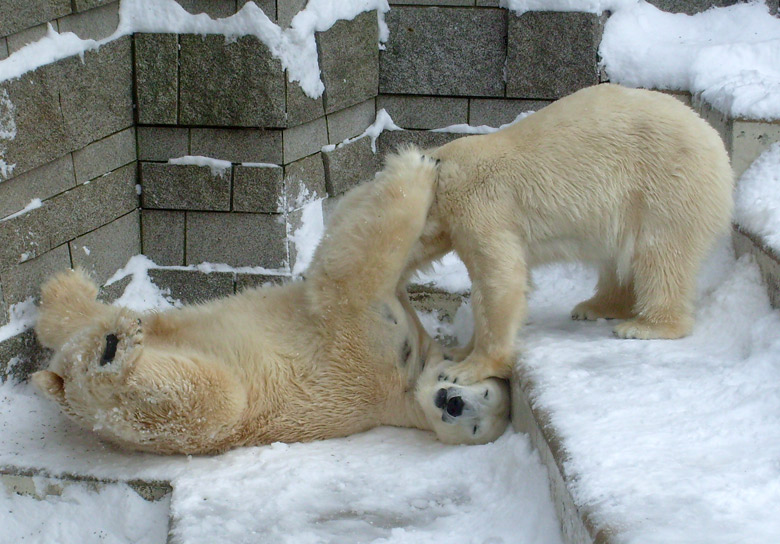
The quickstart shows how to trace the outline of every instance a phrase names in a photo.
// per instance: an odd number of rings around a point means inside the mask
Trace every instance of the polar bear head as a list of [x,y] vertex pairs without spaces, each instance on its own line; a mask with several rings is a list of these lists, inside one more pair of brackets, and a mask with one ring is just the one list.
[[442,380],[443,371],[454,363],[440,356],[437,361],[429,361],[418,380],[415,395],[429,424],[441,441],[450,444],[482,444],[493,441],[503,434],[509,422],[510,400],[510,392],[506,380],[490,378],[471,385],[462,385]]

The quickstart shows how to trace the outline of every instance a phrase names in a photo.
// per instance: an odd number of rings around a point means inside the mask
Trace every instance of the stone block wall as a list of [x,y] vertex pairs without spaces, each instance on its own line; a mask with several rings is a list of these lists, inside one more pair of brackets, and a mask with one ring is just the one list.
[[[322,148],[361,134],[375,119],[378,78],[378,29],[376,12],[366,12],[349,21],[340,21],[329,30],[315,35],[325,93],[315,100],[305,95],[297,83],[290,82],[279,60],[254,35],[227,41],[223,36],[156,34],[135,34],[134,68],[142,216],[141,224],[143,251],[159,265],[186,265],[218,261],[235,267],[258,266],[270,269],[292,269],[296,257],[294,248],[288,247],[287,233],[296,227],[302,205],[329,195],[326,179],[343,179],[334,172],[339,166],[323,157]],[[207,166],[172,164],[168,161],[185,156],[203,156],[227,162],[219,172]],[[351,184],[365,180],[357,176]]]

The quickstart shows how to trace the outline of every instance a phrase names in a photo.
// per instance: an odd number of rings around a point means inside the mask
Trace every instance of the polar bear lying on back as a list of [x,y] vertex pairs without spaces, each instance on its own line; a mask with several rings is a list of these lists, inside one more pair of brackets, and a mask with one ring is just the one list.
[[436,171],[421,172],[413,150],[402,155],[409,166],[405,174],[428,186],[436,179],[434,202],[421,240],[414,249],[408,273],[454,249],[463,260],[471,277],[475,330],[472,342],[455,356],[463,361],[443,374],[459,384],[473,384],[490,376],[509,377],[514,356],[514,338],[525,317],[529,267],[554,260],[580,260],[598,265],[600,273],[595,295],[572,309],[573,319],[624,318],[614,329],[621,338],[680,338],[692,329],[692,303],[699,264],[716,236],[728,228],[732,203],[732,174],[727,153],[717,132],[688,107],[666,94],[611,85],[601,85],[583,89],[496,133],[462,138],[426,153],[440,162]]
[[[206,453],[223,451],[235,446],[263,444],[278,441],[293,442],[344,436],[384,424],[435,430],[440,439],[453,443],[483,443],[497,438],[507,426],[509,404],[507,384],[493,378],[471,387],[437,383],[438,375],[446,364],[436,343],[426,334],[398,282],[420,235],[433,197],[434,161],[418,157],[412,165],[420,176],[378,175],[376,180],[351,191],[336,210],[304,280],[277,287],[264,287],[208,303],[157,313],[142,314],[96,301],[97,287],[81,271],[58,274],[43,286],[37,334],[41,343],[55,351],[48,369],[32,375],[33,382],[74,420],[121,446],[159,453]],[[409,169],[409,161],[389,160],[388,172]]]

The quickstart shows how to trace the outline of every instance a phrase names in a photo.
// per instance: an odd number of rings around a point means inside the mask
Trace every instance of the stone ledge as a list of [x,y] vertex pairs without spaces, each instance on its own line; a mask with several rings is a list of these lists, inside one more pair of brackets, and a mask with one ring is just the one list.
[[739,226],[735,224],[732,234],[732,240],[735,252],[738,257],[747,254],[752,255],[758,266],[763,280],[766,286],[771,305],[775,308],[780,308],[780,256],[774,251],[763,244],[759,237],[745,230]]
[[567,544],[615,544],[614,531],[609,528],[597,530],[592,521],[592,513],[577,506],[571,494],[570,489],[574,482],[566,474],[564,467],[567,454],[555,429],[550,422],[549,414],[534,407],[533,400],[535,384],[525,372],[521,360],[515,367],[511,381],[512,399],[511,417],[513,426],[516,431],[528,434],[532,443],[539,453],[542,463],[547,467],[551,495],[559,521],[563,538]]

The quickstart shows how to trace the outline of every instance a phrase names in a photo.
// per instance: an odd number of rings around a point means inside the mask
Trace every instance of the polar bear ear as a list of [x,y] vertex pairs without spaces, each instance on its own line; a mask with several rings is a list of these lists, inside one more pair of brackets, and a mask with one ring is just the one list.
[[64,389],[64,381],[61,376],[53,372],[46,370],[42,370],[31,375],[31,380],[40,391],[48,398],[63,406],[66,405]]

